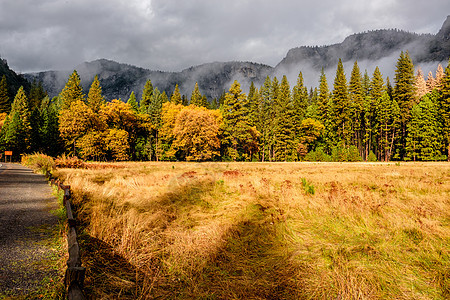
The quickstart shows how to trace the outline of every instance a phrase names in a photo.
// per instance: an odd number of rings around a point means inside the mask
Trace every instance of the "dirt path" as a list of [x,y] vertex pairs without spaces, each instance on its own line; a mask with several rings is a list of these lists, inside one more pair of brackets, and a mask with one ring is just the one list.
[[59,219],[49,212],[58,207],[56,198],[51,195],[52,190],[43,175],[34,174],[30,169],[17,164],[10,164],[0,163],[0,218],[0,299],[6,295],[15,296],[26,295],[39,288],[41,282],[55,271],[48,270],[48,261],[52,254],[55,255],[55,250],[49,249],[48,240],[52,236],[48,229],[56,225]]

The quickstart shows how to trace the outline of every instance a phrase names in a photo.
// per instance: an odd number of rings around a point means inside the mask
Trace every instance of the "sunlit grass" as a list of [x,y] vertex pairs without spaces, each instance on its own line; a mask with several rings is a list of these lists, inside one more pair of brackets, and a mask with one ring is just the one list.
[[131,299],[143,298],[278,299],[445,299],[450,296],[450,165],[446,163],[404,163],[400,166],[390,163],[117,163],[114,168],[78,169],[60,169],[56,174],[72,187],[78,218],[84,221],[84,238],[81,243],[85,250],[84,263],[88,269],[87,290],[95,297],[118,296]]

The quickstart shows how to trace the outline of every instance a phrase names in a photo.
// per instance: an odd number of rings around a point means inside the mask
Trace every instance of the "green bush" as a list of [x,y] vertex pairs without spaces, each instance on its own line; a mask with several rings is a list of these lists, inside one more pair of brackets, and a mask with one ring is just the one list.
[[369,155],[367,160],[370,162],[376,162],[377,160],[376,156],[373,151],[370,151]]
[[354,145],[346,146],[342,143],[338,143],[338,145],[334,146],[332,149],[331,159],[335,162],[355,162],[362,161],[358,148]]
[[315,194],[315,190],[314,186],[307,181],[306,178],[301,178],[303,188],[306,194],[314,195]]
[[36,172],[38,172],[42,174],[46,174],[48,172],[52,171],[55,167],[55,163],[52,157],[49,156],[41,153],[33,153],[35,154],[23,155],[21,161],[22,165],[29,167],[32,169]]
[[327,162],[331,161],[331,157],[327,154],[326,154],[322,148],[319,148],[314,151],[310,151],[304,158],[305,161],[322,162]]

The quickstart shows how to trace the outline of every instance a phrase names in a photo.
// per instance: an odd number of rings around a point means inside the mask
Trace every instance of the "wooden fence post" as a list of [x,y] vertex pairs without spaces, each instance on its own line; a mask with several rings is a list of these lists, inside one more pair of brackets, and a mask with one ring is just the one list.
[[[68,231],[67,236],[69,257],[67,261],[67,268],[65,274],[65,281],[64,279],[67,295],[67,299],[74,300],[84,300],[86,299],[83,292],[85,273],[86,269],[81,266],[81,259],[79,245],[77,241],[76,225],[76,221],[74,217],[70,201],[71,195],[70,186],[61,184],[60,180],[51,179],[51,183],[58,187],[58,191],[62,189],[64,191],[63,202],[66,210],[68,225]],[[51,178],[51,174],[47,177]]]

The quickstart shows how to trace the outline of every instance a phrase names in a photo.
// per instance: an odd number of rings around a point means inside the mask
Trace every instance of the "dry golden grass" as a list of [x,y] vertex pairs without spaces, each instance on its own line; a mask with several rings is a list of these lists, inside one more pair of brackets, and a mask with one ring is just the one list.
[[84,231],[81,244],[85,254],[84,263],[88,269],[86,285],[93,298],[145,299],[150,298],[191,299],[448,299],[450,295],[450,164],[446,163],[293,163],[117,163],[90,169],[59,169],[56,174],[72,187],[78,218],[83,221]]

